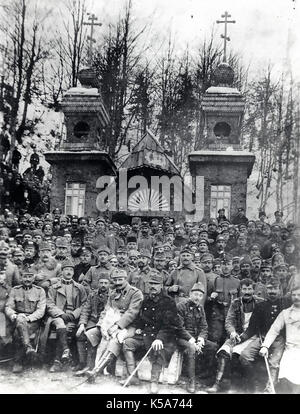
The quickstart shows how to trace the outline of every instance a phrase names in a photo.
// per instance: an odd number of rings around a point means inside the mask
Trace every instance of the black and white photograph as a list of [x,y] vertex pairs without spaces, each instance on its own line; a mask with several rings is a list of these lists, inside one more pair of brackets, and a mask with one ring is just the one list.
[[0,394],[112,395],[105,408],[142,411],[142,395],[152,399],[147,408],[192,408],[195,395],[249,395],[300,394],[300,1],[291,0],[0,0]]

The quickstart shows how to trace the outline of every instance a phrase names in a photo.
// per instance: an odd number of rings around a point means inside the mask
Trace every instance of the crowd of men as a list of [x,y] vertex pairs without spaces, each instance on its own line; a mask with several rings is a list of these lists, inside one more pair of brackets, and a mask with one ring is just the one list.
[[[9,353],[13,354],[13,373],[18,374],[32,364],[44,364],[52,374],[72,368],[73,375],[86,377],[87,382],[94,382],[97,376],[109,372],[114,375],[117,360],[124,360],[127,370],[120,382],[124,385],[138,385],[140,381],[136,368],[141,358],[147,353],[151,364],[150,393],[157,393],[161,374],[176,349],[183,355],[182,377],[186,378],[187,392],[195,393],[198,378],[208,378],[207,391],[213,393],[237,385],[246,392],[270,392],[279,385],[290,392],[299,392],[300,380],[300,306],[299,247],[300,229],[292,222],[284,223],[281,212],[276,211],[274,222],[268,223],[265,213],[260,211],[258,220],[248,220],[242,207],[230,223],[225,216],[225,210],[219,210],[218,217],[198,223],[178,222],[168,217],[146,221],[134,216],[129,224],[119,224],[101,216],[96,219],[88,217],[66,216],[57,208],[50,213],[35,215],[33,211],[24,213],[12,204],[0,217],[0,354],[5,359]],[[267,363],[270,375],[265,376]]]

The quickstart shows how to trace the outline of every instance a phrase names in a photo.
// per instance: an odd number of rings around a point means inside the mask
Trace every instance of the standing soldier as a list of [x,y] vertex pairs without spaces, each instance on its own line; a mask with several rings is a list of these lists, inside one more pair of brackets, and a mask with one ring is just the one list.
[[[109,294],[106,309],[112,308],[114,309],[118,309],[120,313],[120,319],[116,322],[107,330],[110,337],[106,350],[101,357],[97,365],[92,371],[88,371],[87,374],[89,377],[89,382],[94,382],[97,374],[102,372],[107,366],[117,358],[122,348],[121,341],[118,337],[122,330],[127,329],[128,332],[140,310],[141,304],[143,299],[143,295],[141,291],[135,287],[131,286],[127,281],[127,276],[126,271],[119,269],[114,269],[110,277],[114,287]],[[87,331],[87,335],[93,346],[99,345],[101,339],[101,335],[100,331],[101,327],[101,318],[97,325],[97,327]]]
[[152,254],[153,249],[154,245],[154,240],[152,236],[150,234],[150,228],[148,222],[143,222],[142,221],[140,234],[137,241],[138,250],[145,249],[146,249]]
[[214,290],[214,282],[218,275],[212,271],[213,265],[213,258],[212,254],[208,253],[206,253],[201,256],[200,260],[200,264],[203,271],[204,271],[207,282],[207,296],[209,297]]
[[5,312],[5,308],[9,295],[11,288],[6,281],[6,276],[5,271],[0,271],[0,353],[2,354],[3,349],[11,342],[11,335],[12,329],[10,320],[6,317]]
[[232,258],[228,255],[224,255],[221,264],[222,273],[215,279],[213,292],[211,294],[208,298],[208,315],[209,337],[210,340],[220,345],[226,340],[225,321],[229,307],[232,301],[238,296],[240,284],[240,281],[231,275],[232,267]]
[[109,262],[110,252],[109,248],[104,245],[99,248],[97,252],[98,256],[98,265],[91,267],[87,272],[83,278],[81,283],[86,289],[88,293],[93,290],[99,289],[98,288],[100,274],[104,272],[109,276],[111,273],[112,268]]
[[150,264],[151,256],[150,252],[146,249],[142,249],[139,256],[138,257],[137,261],[138,265],[138,269],[133,272],[130,276],[128,280],[131,285],[136,287],[142,291],[142,293],[149,293],[148,282],[151,270]]
[[46,295],[43,289],[33,284],[34,278],[34,274],[30,272],[24,272],[21,276],[21,285],[13,287],[10,292],[8,301],[6,302],[5,312],[7,316],[13,324],[14,331],[13,334],[13,338],[16,348],[15,362],[13,368],[13,373],[19,373],[23,371],[23,365],[25,357],[29,357],[36,353],[30,342],[30,337],[37,332],[40,327],[41,320],[45,314],[46,304]]
[[12,168],[18,172],[19,168],[19,164],[22,157],[21,153],[18,150],[16,146],[15,146],[13,151],[12,154]]
[[56,246],[56,254],[55,259],[59,262],[57,263],[61,263],[64,261],[69,257],[70,257],[70,246],[66,238],[64,237],[57,237],[55,244]]
[[37,167],[38,166],[40,161],[39,156],[37,153],[36,146],[35,144],[32,144],[33,153],[31,154],[30,159],[30,163],[33,170],[34,171],[36,171]]
[[163,276],[164,286],[169,278],[169,273],[165,270],[166,266],[166,258],[167,260],[165,253],[155,253],[154,258],[154,268],[162,274]]
[[75,375],[80,376],[89,370],[93,369],[95,360],[96,350],[87,339],[85,334],[87,330],[96,326],[101,313],[104,309],[107,301],[110,283],[110,277],[104,272],[99,274],[98,290],[91,292],[88,297],[82,308],[79,323],[79,327],[76,334],[79,359],[79,365]]
[[67,332],[73,339],[76,327],[80,316],[82,306],[86,300],[86,293],[84,287],[73,280],[74,266],[70,260],[67,260],[62,263],[62,275],[60,279],[52,285],[50,287],[48,291],[47,304],[47,311],[46,313],[49,317],[46,323],[45,329],[43,333],[43,340],[45,344],[51,327],[55,327],[57,336],[56,343],[56,354],[54,363],[50,369],[50,372],[60,372],[62,369],[62,362],[68,362],[71,358],[71,353],[67,339]]
[[202,302],[204,306],[207,292],[207,281],[203,270],[195,266],[193,262],[193,256],[188,248],[184,248],[180,254],[181,261],[181,265],[170,274],[170,277],[166,284],[167,288],[167,292],[171,295],[174,295],[176,302],[188,297],[191,290],[195,283],[202,282],[205,291]]

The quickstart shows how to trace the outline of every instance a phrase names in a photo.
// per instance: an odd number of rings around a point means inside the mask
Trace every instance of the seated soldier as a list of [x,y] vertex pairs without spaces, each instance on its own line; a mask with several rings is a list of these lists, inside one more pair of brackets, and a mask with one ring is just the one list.
[[99,319],[101,313],[104,309],[107,302],[110,280],[109,276],[104,272],[99,275],[98,291],[93,291],[89,294],[87,299],[82,308],[79,323],[79,327],[76,334],[79,360],[79,365],[76,374],[74,375],[79,376],[83,375],[87,371],[93,369],[94,365],[96,350],[87,339],[85,334],[88,329],[95,327]]
[[[129,374],[132,374],[135,369],[135,352],[140,349],[144,349],[145,352],[150,349],[149,358],[152,364],[151,373],[151,383],[150,392],[154,394],[158,393],[158,382],[163,367],[170,358],[176,348],[176,344],[177,338],[187,340],[183,345],[188,347],[196,342],[184,328],[181,320],[178,314],[175,301],[166,294],[163,289],[163,277],[156,270],[152,269],[148,282],[149,286],[149,294],[146,294],[141,306],[140,311],[134,323],[136,329],[135,334],[132,338],[125,338],[123,345],[123,350]],[[138,378],[134,375],[128,385],[139,384]]]
[[51,328],[55,326],[56,332],[56,351],[54,363],[50,368],[50,372],[58,372],[62,370],[62,363],[69,362],[71,358],[71,352],[68,343],[67,334],[74,338],[78,321],[81,313],[81,309],[87,298],[84,287],[73,280],[74,269],[74,265],[69,259],[61,263],[62,273],[61,278],[48,288],[46,316],[48,317],[44,331],[42,335],[43,339],[43,352],[45,349],[47,340]]
[[215,382],[213,386],[207,390],[210,392],[216,392],[220,389],[220,385],[224,375],[226,367],[233,356],[239,356],[244,348],[249,344],[249,340],[240,344],[241,341],[240,336],[247,328],[253,311],[256,304],[263,301],[263,299],[254,296],[254,281],[248,278],[249,279],[242,279],[240,287],[241,293],[241,297],[234,299],[229,308],[225,322],[225,328],[229,337],[217,352],[218,366]]
[[6,304],[5,311],[7,316],[13,324],[13,340],[16,346],[15,362],[13,368],[13,373],[19,373],[23,371],[23,365],[26,357],[34,356],[35,352],[30,342],[30,337],[37,332],[40,327],[41,320],[45,314],[46,304],[46,295],[43,289],[33,284],[34,278],[34,274],[30,272],[24,272],[21,276],[21,285],[13,287],[10,292],[8,300]]
[[200,283],[196,283],[192,288],[188,298],[177,305],[178,313],[189,336],[189,339],[178,339],[177,343],[180,350],[186,350],[188,361],[188,370],[189,382],[186,390],[191,393],[195,393],[195,359],[200,358],[205,361],[207,370],[212,374],[214,373],[214,357],[217,350],[217,345],[207,339],[208,334],[208,330],[205,313],[202,304],[201,306],[202,299],[205,293],[205,287]]
[[[130,328],[140,309],[143,298],[143,295],[141,291],[135,287],[131,286],[127,281],[127,276],[126,271],[119,269],[114,269],[111,274],[110,278],[114,288],[109,292],[107,305],[103,313],[103,317],[109,308],[119,311],[120,316],[107,331],[108,341],[106,349],[93,370],[86,373],[89,378],[89,382],[94,382],[97,375],[103,371],[111,362],[115,361],[120,353],[122,347],[121,343],[125,336],[130,334]],[[88,339],[94,347],[100,343],[101,337],[102,320],[100,318],[96,328],[93,328],[86,332]]]

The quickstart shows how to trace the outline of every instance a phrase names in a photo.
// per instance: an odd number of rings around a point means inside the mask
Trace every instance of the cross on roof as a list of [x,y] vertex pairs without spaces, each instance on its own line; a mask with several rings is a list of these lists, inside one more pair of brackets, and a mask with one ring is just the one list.
[[225,19],[223,20],[219,20],[215,21],[219,24],[220,23],[225,23],[224,34],[225,35],[221,34],[221,38],[225,39],[224,40],[224,47],[223,62],[226,62],[227,41],[231,41],[230,40],[229,36],[227,36],[227,24],[230,23],[236,23],[236,21],[234,20],[228,20],[231,16],[226,10],[225,12],[221,17]]
[[82,24],[86,25],[91,26],[91,29],[90,36],[87,36],[88,41],[89,39],[88,57],[89,63],[92,64],[93,48],[93,43],[97,42],[96,41],[93,37],[94,30],[94,26],[102,26],[102,23],[97,23],[95,22],[99,19],[93,14],[87,13],[87,15],[90,15],[88,19],[89,20],[92,22],[85,22]]

